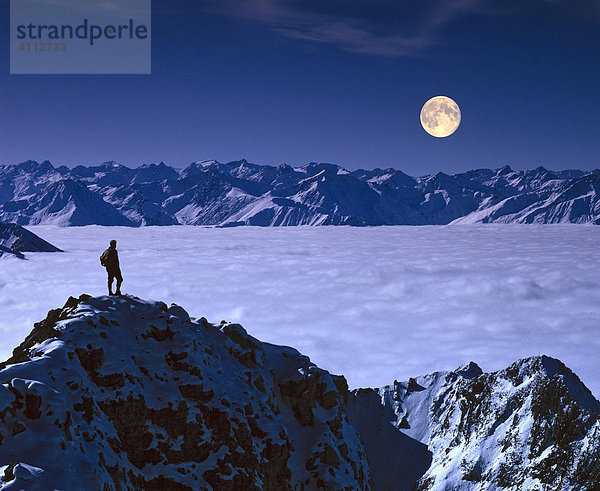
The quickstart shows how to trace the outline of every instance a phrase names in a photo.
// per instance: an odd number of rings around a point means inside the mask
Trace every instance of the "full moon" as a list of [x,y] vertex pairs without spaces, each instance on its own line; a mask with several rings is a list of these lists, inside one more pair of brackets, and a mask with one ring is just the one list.
[[447,137],[454,133],[460,124],[461,120],[461,113],[459,107],[455,101],[448,97],[444,96],[435,96],[427,101],[421,109],[420,118],[421,123],[426,132],[433,136],[438,138]]

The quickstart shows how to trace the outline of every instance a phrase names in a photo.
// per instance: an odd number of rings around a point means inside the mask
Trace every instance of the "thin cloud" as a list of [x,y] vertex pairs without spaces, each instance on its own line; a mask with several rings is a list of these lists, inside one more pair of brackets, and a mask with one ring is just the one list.
[[378,35],[363,27],[340,22],[329,22],[313,26],[276,28],[275,31],[287,37],[312,42],[330,44],[351,52],[392,57],[412,55],[433,44],[433,38],[425,35],[409,36],[404,36],[400,34],[387,36]]
[[[341,2],[334,0],[326,0],[319,5],[315,2],[305,2],[285,0],[225,0],[217,4],[206,2],[201,5],[202,10],[217,14],[259,22],[267,25],[276,32],[286,37],[316,43],[332,45],[347,51],[375,55],[393,57],[415,55],[438,42],[438,33],[444,25],[462,16],[478,11],[481,0],[437,0],[419,7],[419,20],[416,25],[411,24],[410,9],[405,2],[390,0],[348,0]],[[382,7],[398,17],[390,25],[390,19],[378,19],[368,11],[375,12]],[[368,15],[358,15],[362,12]]]
[[[401,0],[227,0],[215,2],[206,0],[199,3],[200,8],[206,12],[262,23],[281,35],[289,38],[312,43],[329,45],[350,52],[389,57],[416,56],[441,42],[441,30],[458,19],[471,15],[490,15],[516,13],[528,7],[569,9],[568,5],[560,0],[501,1],[497,0],[435,0],[416,2]],[[573,0],[580,11],[598,10],[596,4],[588,0]]]

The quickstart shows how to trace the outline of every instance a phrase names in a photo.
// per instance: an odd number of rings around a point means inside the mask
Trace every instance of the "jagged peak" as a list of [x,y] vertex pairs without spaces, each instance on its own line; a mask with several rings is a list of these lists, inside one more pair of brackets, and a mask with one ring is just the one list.
[[70,171],[70,170],[66,165],[62,165],[54,169],[56,170],[56,171],[64,175],[69,173]]
[[191,163],[185,168],[181,169],[180,174],[184,177],[204,172],[208,170],[212,170],[222,164],[218,161],[213,159],[214,160],[208,160],[196,161]]
[[112,161],[105,161],[98,167],[109,170],[115,169],[116,170],[126,169],[130,170],[130,168],[126,166],[115,161],[110,160]]
[[556,382],[564,385],[571,397],[579,403],[582,407],[595,412],[600,411],[600,403],[575,373],[561,361],[546,355],[539,355],[521,359],[513,363],[507,368],[496,373],[510,379],[515,385],[519,385],[529,380],[540,377],[553,383]]
[[573,373],[559,360],[545,355],[537,355],[520,359],[509,366],[506,370],[512,370],[516,369],[526,374],[537,373],[551,379],[557,374]]
[[337,174],[340,169],[345,170],[340,166],[336,164],[323,162],[321,163],[313,162],[309,163],[299,168],[302,169],[318,172],[317,173],[324,171],[327,173]]
[[497,170],[496,174],[499,175],[505,175],[513,172],[513,169],[509,166],[511,165],[505,165]]
[[471,361],[455,369],[453,372],[462,377],[466,379],[471,379],[477,377],[482,374],[483,374],[483,370],[479,366],[479,365],[472,361]]
[[49,172],[55,170],[54,166],[53,166],[49,160],[45,160],[40,163],[35,160],[30,159],[13,165],[15,167],[22,170],[27,172],[44,171]]
[[143,164],[136,168],[139,169],[145,169],[158,167],[163,168],[171,168],[171,167],[165,164],[164,161],[157,162],[159,163],[154,162]]
[[205,160],[193,162],[187,167],[197,168],[200,167],[200,168],[204,167],[208,167],[214,165],[218,165],[220,162],[216,160],[212,159],[207,159],[209,160]]

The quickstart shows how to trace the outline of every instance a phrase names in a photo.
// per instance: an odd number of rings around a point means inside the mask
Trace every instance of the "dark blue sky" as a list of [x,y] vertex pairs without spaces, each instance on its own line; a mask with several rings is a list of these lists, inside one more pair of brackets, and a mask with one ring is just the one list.
[[[509,165],[517,169],[538,167],[594,169],[600,167],[600,5],[596,0],[441,0],[435,1],[371,0],[277,0],[152,1],[152,75],[9,75],[9,3],[1,0],[3,47],[0,56],[0,163],[50,159],[55,165],[94,164],[113,159],[131,167],[161,160],[178,168],[204,158],[225,161],[244,158],[254,163],[302,165],[311,161],[334,162],[348,168],[396,167],[411,175]],[[463,122],[455,134],[445,139],[432,138],[420,127],[419,112],[424,101],[439,94],[451,96],[461,107]]]

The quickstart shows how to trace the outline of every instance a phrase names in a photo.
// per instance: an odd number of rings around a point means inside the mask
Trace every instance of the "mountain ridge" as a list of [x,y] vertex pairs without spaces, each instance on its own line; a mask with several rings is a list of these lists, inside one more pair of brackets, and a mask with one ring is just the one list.
[[544,355],[521,359],[504,369],[486,374],[474,361],[450,371],[440,371],[377,388],[349,390],[344,377],[322,370],[293,348],[264,343],[248,334],[242,326],[223,321],[218,325],[190,317],[182,307],[130,296],[114,297],[71,296],[62,308],[50,310],[0,368],[0,489],[39,488],[282,489],[416,489],[426,491],[449,489],[594,489],[600,477],[600,404],[577,376],[560,361]]
[[0,223],[0,258],[5,254],[15,256],[21,259],[25,258],[22,252],[63,252],[60,249],[22,227],[14,223]]
[[343,401],[348,395],[346,380],[320,369],[292,348],[269,345],[253,338],[238,324],[211,325],[203,318],[193,321],[182,307],[130,297],[92,297],[69,298],[63,308],[51,310],[5,363],[0,364],[0,466],[4,471],[0,488],[81,489],[238,489],[277,489],[281,486],[310,489],[339,487],[369,489],[371,477],[356,430],[347,422]]
[[490,223],[600,223],[600,170],[586,172],[577,170],[553,171],[540,167],[532,170],[516,171],[507,166],[497,169],[479,169],[451,175],[442,172],[420,177],[411,177],[394,168],[349,171],[337,165],[328,163],[310,163],[302,167],[259,165],[242,160],[224,163],[213,160],[195,162],[183,169],[176,169],[161,162],[146,164],[134,169],[112,161],[97,166],[53,167],[51,163],[30,161],[12,165],[0,165],[0,221],[15,222],[22,225],[55,224],[64,226],[99,225],[144,226],[148,225],[259,226],[335,225],[369,226],[386,225],[432,225]]
[[[417,490],[460,489],[537,489],[541,488],[595,490],[600,474],[600,445],[594,440],[600,428],[600,403],[574,373],[559,360],[541,354],[517,361],[504,369],[486,374],[473,362],[452,371],[443,371],[417,377],[377,389],[356,389],[350,401],[351,422],[355,413],[373,405],[374,397],[380,401],[383,417],[379,423],[397,428],[404,434],[425,445],[432,456],[430,466],[419,479]],[[388,489],[393,487],[393,482],[383,477],[391,475],[393,468],[374,473],[376,488]],[[364,435],[359,427],[369,458],[373,453],[373,435]]]

